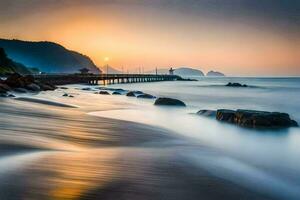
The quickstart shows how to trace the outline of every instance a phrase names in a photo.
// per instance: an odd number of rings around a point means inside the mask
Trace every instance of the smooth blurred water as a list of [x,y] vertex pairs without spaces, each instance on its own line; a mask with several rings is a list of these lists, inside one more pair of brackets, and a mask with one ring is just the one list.
[[[183,108],[161,107],[152,105],[155,100],[143,99],[121,95],[97,95],[98,86],[71,85],[64,89],[36,94],[15,94],[19,97],[27,96],[23,101],[7,98],[0,99],[0,134],[1,148],[0,167],[2,171],[0,175],[0,199],[14,196],[18,200],[21,196],[27,199],[82,199],[185,199],[219,199],[223,197],[229,199],[283,199],[300,199],[300,128],[293,128],[280,130],[260,131],[241,128],[233,125],[221,123],[211,118],[202,117],[195,114],[199,109],[217,109],[221,108],[238,109],[251,109],[287,112],[294,119],[300,122],[299,106],[300,78],[231,78],[227,77],[209,78],[204,77],[195,82],[166,82],[109,85],[108,87],[120,88],[128,90],[138,90],[155,95],[182,99],[188,106]],[[250,85],[246,88],[232,88],[223,86],[230,81]],[[75,98],[63,97],[64,93],[72,94]],[[92,89],[83,92],[82,87],[89,87]],[[29,98],[43,99],[33,101]]]
[[[170,108],[153,106],[154,100],[142,100],[134,98],[125,97],[121,97],[123,101],[131,102],[135,107],[117,110],[91,113],[94,115],[131,121],[154,125],[169,129],[185,136],[192,138],[193,141],[198,141],[203,144],[218,149],[227,157],[213,161],[218,163],[218,167],[207,167],[214,173],[222,176],[226,176],[238,182],[243,182],[254,187],[260,179],[260,187],[274,192],[275,190],[284,193],[294,194],[294,197],[300,195],[300,128],[292,128],[280,130],[259,131],[246,129],[227,124],[220,123],[214,119],[207,118],[193,114],[202,109],[219,109],[223,108],[234,109],[252,109],[270,111],[277,111],[289,113],[293,119],[300,122],[300,78],[232,78],[228,77],[218,78],[201,78],[196,82],[166,82],[114,85],[110,86],[116,88],[121,88],[129,90],[138,90],[155,95],[159,97],[171,97],[181,99],[187,104],[187,108]],[[240,88],[224,87],[229,82],[238,82],[250,86],[245,88]],[[197,162],[197,158],[202,161],[204,159],[199,157],[199,152],[190,153],[192,162]],[[223,167],[231,170],[220,173]]]

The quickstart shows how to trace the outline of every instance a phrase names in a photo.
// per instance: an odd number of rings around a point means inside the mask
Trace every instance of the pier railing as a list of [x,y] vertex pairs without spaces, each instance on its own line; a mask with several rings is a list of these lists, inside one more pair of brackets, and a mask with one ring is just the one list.
[[180,77],[176,75],[166,75],[144,74],[41,74],[39,75],[34,75],[35,79],[41,82],[46,82],[57,85],[72,84],[80,84],[85,83],[95,85],[100,84],[104,84],[104,85],[108,84],[123,83],[134,83],[147,82],[170,81],[174,81],[178,79],[180,79]]

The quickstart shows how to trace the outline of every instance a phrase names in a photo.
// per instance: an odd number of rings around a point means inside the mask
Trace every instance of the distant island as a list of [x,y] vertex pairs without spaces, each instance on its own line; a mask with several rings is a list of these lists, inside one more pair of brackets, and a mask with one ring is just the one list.
[[[204,76],[204,73],[200,70],[187,67],[182,67],[178,68],[174,68],[174,74],[177,75],[184,77],[202,76]],[[169,74],[169,69],[171,68],[163,68],[161,69],[157,69],[157,73],[160,74]],[[155,74],[156,72],[156,70],[154,70],[150,71],[146,72],[146,73]]]
[[73,73],[77,72],[80,68],[85,68],[89,69],[93,73],[100,73],[100,70],[98,68],[89,57],[68,49],[58,44],[51,42],[46,41],[40,42],[35,42],[18,40],[14,40],[0,39],[0,45],[5,51],[8,57],[18,63],[22,63],[24,65],[28,67],[34,68],[38,68],[41,72],[52,73]]
[[210,71],[205,75],[208,76],[224,76],[226,75],[222,73],[217,71]]

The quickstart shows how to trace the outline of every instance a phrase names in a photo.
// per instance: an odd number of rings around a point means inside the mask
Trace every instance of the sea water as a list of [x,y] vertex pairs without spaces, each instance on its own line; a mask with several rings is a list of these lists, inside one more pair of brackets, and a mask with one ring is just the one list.
[[[142,123],[162,127],[187,137],[194,141],[213,148],[222,153],[218,156],[209,157],[201,156],[201,152],[193,151],[184,157],[190,157],[189,162],[198,163],[214,174],[249,187],[271,193],[276,193],[283,198],[300,198],[300,128],[294,128],[275,130],[254,130],[242,128],[233,125],[220,123],[214,119],[196,115],[195,113],[202,109],[248,109],[284,112],[289,113],[292,119],[300,122],[300,78],[295,77],[275,78],[253,78],[223,77],[205,78],[199,77],[197,82],[168,82],[146,83],[113,85],[109,87],[131,90],[139,90],[160,97],[170,97],[179,99],[188,104],[186,108],[157,107],[153,105],[154,100],[145,100],[129,97],[115,97],[134,105],[126,108],[90,113],[94,115]],[[248,87],[226,87],[227,82],[237,82],[248,85]]]

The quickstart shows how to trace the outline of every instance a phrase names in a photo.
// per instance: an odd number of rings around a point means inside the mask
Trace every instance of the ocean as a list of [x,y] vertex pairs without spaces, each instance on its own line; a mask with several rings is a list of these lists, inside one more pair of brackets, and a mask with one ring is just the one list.
[[[160,107],[152,105],[155,100],[140,99],[123,95],[104,95],[94,94],[99,90],[99,86],[69,85],[67,89],[59,89],[53,92],[43,92],[39,94],[15,94],[19,97],[26,97],[22,101],[15,99],[0,99],[0,137],[2,153],[0,160],[1,173],[0,198],[5,199],[9,196],[16,200],[21,196],[30,199],[46,198],[55,199],[124,199],[218,199],[222,198],[233,199],[300,199],[300,128],[294,128],[275,130],[253,130],[222,123],[196,114],[200,109],[249,109],[285,112],[300,123],[300,77],[267,77],[263,78],[247,77],[197,77],[198,81],[164,82],[108,85],[109,88],[120,88],[126,90],[139,90],[160,97],[170,97],[180,99],[188,106],[183,108]],[[238,82],[250,86],[240,88],[224,87],[229,82]],[[34,103],[30,98],[43,99],[44,103]],[[64,93],[72,94],[75,98],[61,97]],[[50,105],[49,102],[58,102],[62,105]],[[62,106],[71,104],[74,108]],[[91,90],[81,90],[88,86]]]

